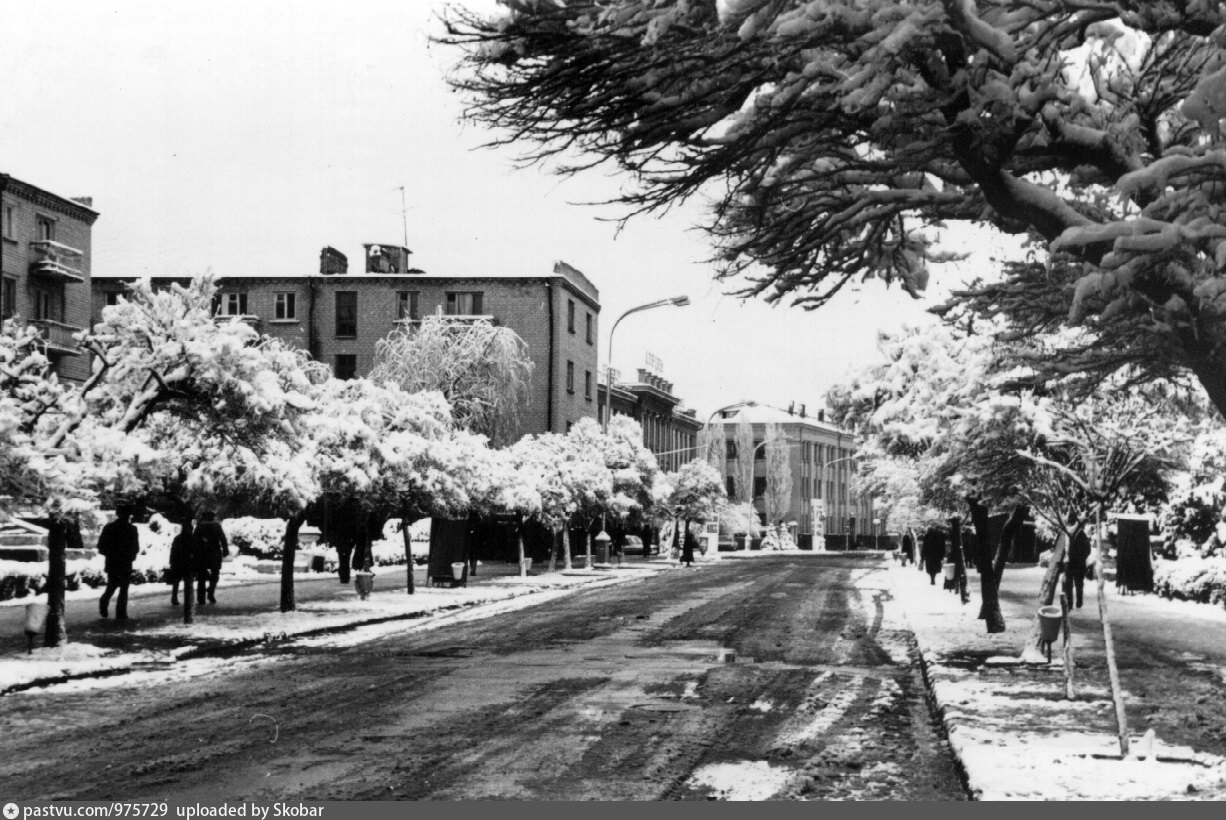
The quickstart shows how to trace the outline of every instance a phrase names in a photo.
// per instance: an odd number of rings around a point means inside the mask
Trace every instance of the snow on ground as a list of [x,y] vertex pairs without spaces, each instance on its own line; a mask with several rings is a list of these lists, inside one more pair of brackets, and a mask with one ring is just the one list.
[[[1090,716],[1108,715],[1112,708],[1109,690],[1079,684],[1074,702],[1062,698],[1064,681],[1058,662],[1040,667],[1019,666],[1016,661],[1027,635],[1019,630],[987,636],[978,617],[978,602],[963,606],[950,593],[929,585],[927,576],[913,569],[894,566],[889,571],[896,601],[902,606],[923,655],[933,693],[954,750],[966,771],[971,790],[983,800],[1113,800],[1179,798],[1203,792],[1220,793],[1226,781],[1226,758],[1168,745],[1156,738],[1133,739],[1131,758],[1119,760],[1119,738],[1111,731],[1085,731]],[[950,658],[970,653],[1011,662],[1014,675],[991,671],[997,664],[986,665],[981,673],[949,665]],[[1151,610],[1199,605],[1147,596],[1130,598],[1131,605]],[[1226,621],[1226,614],[1200,605],[1195,615]],[[1111,726],[1109,719],[1092,721],[1099,726]]]
[[688,780],[691,787],[706,787],[711,789],[717,799],[729,801],[761,801],[767,799],[787,786],[796,773],[788,768],[776,767],[765,761],[743,761],[735,763],[720,763],[704,766],[695,771]]

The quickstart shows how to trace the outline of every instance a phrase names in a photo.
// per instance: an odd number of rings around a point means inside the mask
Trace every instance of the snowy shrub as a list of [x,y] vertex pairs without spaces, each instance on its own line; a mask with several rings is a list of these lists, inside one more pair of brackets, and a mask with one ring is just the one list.
[[253,555],[258,558],[268,560],[281,560],[285,523],[280,519],[265,519],[249,517],[226,519],[223,525],[228,540],[232,548],[236,548],[239,554]]
[[1154,588],[1156,593],[1168,598],[1220,605],[1226,605],[1226,557],[1214,556],[1209,558],[1196,557],[1170,561],[1160,561],[1154,571]]

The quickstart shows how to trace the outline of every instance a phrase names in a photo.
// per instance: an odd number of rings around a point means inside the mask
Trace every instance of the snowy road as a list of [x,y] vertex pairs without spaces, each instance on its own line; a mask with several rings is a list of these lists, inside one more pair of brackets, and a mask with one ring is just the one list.
[[197,661],[105,680],[73,683],[7,696],[0,703],[7,753],[0,763],[0,791],[9,799],[507,799],[964,799],[949,749],[933,728],[908,635],[890,601],[878,558],[783,555],[751,561],[729,561],[575,595],[501,616],[361,640],[355,635],[301,641],[240,659]]

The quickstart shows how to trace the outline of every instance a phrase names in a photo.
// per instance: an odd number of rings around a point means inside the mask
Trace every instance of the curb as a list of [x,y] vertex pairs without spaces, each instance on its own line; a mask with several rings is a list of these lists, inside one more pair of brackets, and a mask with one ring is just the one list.
[[97,659],[100,665],[79,671],[45,675],[0,688],[0,696],[80,680],[115,677],[143,669],[169,666],[177,662],[205,658],[222,658],[234,656],[256,647],[303,639],[350,632],[366,627],[403,621],[418,621],[424,624],[434,620],[440,620],[486,607],[491,610],[482,617],[491,617],[499,613],[499,606],[515,600],[538,595],[562,595],[574,593],[586,588],[609,586],[617,582],[640,580],[646,576],[636,573],[622,576],[592,573],[560,573],[568,576],[590,578],[591,582],[556,588],[540,586],[524,590],[515,590],[508,596],[495,600],[478,600],[455,604],[445,604],[431,610],[408,612],[401,614],[362,618],[348,622],[290,632],[268,632],[261,636],[227,640],[215,640],[197,645],[181,647],[162,654],[148,652],[131,654],[130,659],[106,666],[106,655]]

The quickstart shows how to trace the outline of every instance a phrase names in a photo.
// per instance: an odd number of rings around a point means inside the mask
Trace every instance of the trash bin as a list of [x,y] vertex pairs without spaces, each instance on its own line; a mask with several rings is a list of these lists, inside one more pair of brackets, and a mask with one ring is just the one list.
[[325,556],[321,555],[312,555],[309,567],[311,572],[320,573],[325,572]]
[[1038,612],[1040,621],[1040,636],[1042,641],[1048,643],[1054,643],[1060,636],[1063,618],[1063,614],[1060,606],[1048,605],[1040,608]]
[[46,603],[31,603],[26,605],[26,615],[24,629],[28,643],[28,654],[32,654],[35,637],[44,631],[49,610]]

